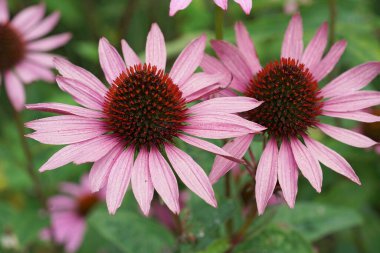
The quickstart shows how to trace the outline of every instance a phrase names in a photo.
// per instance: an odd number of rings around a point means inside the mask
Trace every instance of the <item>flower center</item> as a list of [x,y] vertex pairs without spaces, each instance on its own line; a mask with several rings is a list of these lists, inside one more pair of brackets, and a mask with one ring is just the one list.
[[180,133],[185,121],[187,117],[185,100],[182,97],[182,93],[169,76],[155,66],[139,64],[129,68],[116,79],[106,96],[106,101],[104,107],[104,112],[107,116],[106,120],[109,131],[118,135],[125,140],[127,145],[133,144],[138,147],[155,145],[158,146],[166,142],[171,142]]
[[0,24],[0,72],[7,70],[12,68],[24,58],[25,52],[25,44],[23,40],[16,30],[8,23],[6,24]]
[[270,63],[253,78],[245,95],[264,102],[261,106],[244,114],[246,118],[267,127],[267,132],[276,137],[282,137],[297,136],[306,132],[308,128],[314,126],[318,121],[316,117],[321,114],[322,98],[319,94],[318,88],[318,84],[310,72],[304,65],[293,59],[289,59],[282,58],[280,62],[277,61]]
[[86,216],[100,200],[99,201],[99,197],[95,194],[89,194],[79,197],[77,200],[77,213],[81,216]]
[[[380,141],[380,122],[376,122],[372,123],[363,123],[362,129],[364,134],[365,135],[378,142]],[[380,116],[380,108],[372,108],[370,112],[371,113],[375,115]]]

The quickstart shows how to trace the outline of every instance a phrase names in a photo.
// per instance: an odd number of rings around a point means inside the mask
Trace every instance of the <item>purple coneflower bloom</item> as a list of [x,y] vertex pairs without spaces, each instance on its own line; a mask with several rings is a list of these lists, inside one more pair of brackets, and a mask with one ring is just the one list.
[[50,70],[53,66],[53,60],[54,56],[45,52],[58,48],[67,43],[71,37],[70,33],[65,33],[41,39],[54,28],[59,20],[60,13],[56,12],[43,19],[45,12],[45,6],[42,4],[32,6],[22,11],[10,20],[9,12],[7,4],[7,0],[0,0],[0,85],[3,78],[8,96],[14,108],[19,111],[24,108],[25,100],[25,93],[23,84],[27,84],[37,80],[43,80],[49,82],[54,82],[54,75]]
[[102,191],[95,193],[91,192],[89,185],[88,174],[82,177],[80,184],[66,183],[62,183],[60,189],[63,194],[54,196],[49,198],[48,203],[51,220],[51,227],[44,229],[41,233],[42,239],[49,240],[53,240],[57,243],[64,245],[67,252],[76,252],[80,247],[83,240],[86,228],[86,217],[98,203],[104,201],[104,192]]
[[[171,0],[170,5],[170,10],[169,14],[170,16],[174,16],[179,10],[182,10],[189,6],[192,1],[193,0]],[[237,3],[238,3],[246,14],[249,15],[252,8],[252,0],[233,0]],[[217,5],[224,10],[227,10],[228,6],[228,0],[213,0],[215,3]]]
[[91,189],[96,192],[107,185],[106,198],[110,213],[115,213],[121,202],[131,180],[133,192],[144,214],[148,215],[152,198],[155,189],[171,210],[176,213],[180,212],[178,184],[172,168],[185,185],[211,205],[217,206],[211,184],[205,172],[190,156],[175,145],[175,140],[179,139],[198,148],[233,159],[227,152],[215,145],[199,138],[221,139],[237,137],[265,130],[262,126],[242,118],[235,114],[255,108],[262,103],[252,98],[221,98],[205,101],[188,108],[188,103],[219,89],[219,83],[222,76],[194,72],[203,58],[206,41],[206,37],[202,36],[191,42],[178,57],[169,73],[165,73],[166,61],[166,48],[164,38],[157,24],[153,24],[147,38],[146,51],[146,63],[142,63],[135,53],[123,39],[122,44],[125,62],[114,47],[104,38],[100,39],[99,48],[100,63],[110,87],[104,86],[102,82],[89,72],[62,59],[56,59],[56,66],[61,75],[56,79],[60,88],[71,95],[82,107],[53,103],[28,105],[27,109],[55,112],[64,115],[35,120],[25,125],[36,131],[28,136],[45,144],[68,145],[56,153],[41,167],[40,171],[51,170],[72,162],[76,164],[95,162],[89,175]]
[[[253,43],[246,29],[242,23],[235,24],[237,47],[223,41],[212,41],[212,47],[225,66],[216,68],[217,59],[206,55],[201,65],[205,72],[227,74],[232,72],[233,78],[230,88],[224,92],[223,96],[240,93],[264,102],[261,106],[241,115],[268,128],[265,132],[269,138],[258,165],[256,173],[256,198],[259,214],[263,213],[278,181],[282,189],[284,197],[290,207],[294,207],[297,191],[298,168],[316,190],[320,193],[322,185],[322,171],[319,162],[359,184],[359,180],[352,168],[344,158],[334,151],[308,136],[308,129],[318,128],[327,135],[346,144],[361,148],[374,146],[377,142],[353,131],[320,122],[319,116],[335,117],[366,122],[379,122],[379,116],[367,113],[362,110],[380,103],[380,92],[361,90],[380,73],[380,62],[369,62],[351,69],[331,81],[320,90],[317,83],[328,75],[338,62],[346,47],[346,41],[337,41],[324,57],[324,52],[327,44],[328,26],[324,22],[304,51],[302,22],[300,14],[295,14],[286,31],[282,46],[281,59],[270,63],[262,68]],[[253,138],[253,134],[247,134],[227,143],[223,149],[240,159],[248,149]],[[217,156],[209,179],[214,183],[237,164]]]

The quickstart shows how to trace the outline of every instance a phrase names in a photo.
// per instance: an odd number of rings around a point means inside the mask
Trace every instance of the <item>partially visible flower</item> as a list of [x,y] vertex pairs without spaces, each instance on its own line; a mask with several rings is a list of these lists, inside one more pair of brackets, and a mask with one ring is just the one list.
[[60,187],[62,194],[51,197],[48,201],[49,212],[51,220],[51,227],[41,231],[40,236],[42,240],[52,240],[59,244],[62,244],[65,248],[66,252],[72,253],[77,251],[80,247],[83,240],[86,229],[86,218],[98,203],[104,201],[104,196],[103,192],[92,193],[89,186],[88,175],[86,175],[81,178],[80,184],[67,183],[63,183]]
[[298,12],[299,10],[300,5],[304,5],[312,3],[311,2],[311,0],[285,0],[284,5],[284,12],[288,14],[294,14]]
[[[379,143],[380,141],[380,120],[378,122],[368,123],[362,123],[360,126],[359,131],[365,135],[371,138]],[[378,116],[380,118],[380,108],[370,108],[367,112],[371,113]],[[377,144],[374,148],[377,153],[380,154],[380,144]]]
[[36,131],[28,136],[43,143],[57,145],[68,145],[56,153],[41,167],[40,171],[52,170],[72,162],[76,164],[95,162],[89,175],[91,189],[96,192],[107,185],[106,198],[109,211],[113,215],[121,204],[130,181],[134,195],[144,214],[148,215],[155,189],[173,213],[180,212],[178,183],[173,169],[186,186],[212,206],[217,205],[212,186],[205,172],[190,156],[175,145],[176,141],[180,140],[198,148],[239,161],[217,146],[200,138],[219,139],[232,138],[248,134],[253,134],[266,129],[259,125],[239,117],[236,113],[251,110],[262,103],[252,98],[219,98],[205,101],[189,107],[189,103],[218,89],[222,76],[195,72],[203,57],[206,44],[206,37],[202,36],[194,40],[184,49],[175,62],[169,73],[165,73],[167,55],[164,37],[157,24],[153,24],[147,38],[146,51],[146,63],[142,63],[136,54],[123,39],[122,44],[125,62],[114,47],[104,38],[100,39],[99,48],[100,63],[110,87],[105,87],[102,82],[89,72],[62,59],[56,60],[56,67],[62,75],[57,78],[58,85],[64,91],[72,95],[75,101],[85,107],[53,103],[29,105],[28,109],[54,112],[64,115],[35,120],[25,125]]
[[[361,148],[373,147],[377,142],[365,136],[349,130],[320,122],[320,116],[336,117],[366,122],[377,122],[380,118],[362,110],[380,103],[380,92],[361,90],[380,73],[380,62],[369,62],[349,70],[333,80],[320,90],[317,83],[328,75],[338,62],[346,47],[346,41],[337,41],[327,54],[323,56],[327,44],[328,26],[324,23],[304,51],[303,32],[301,16],[297,13],[292,19],[286,31],[282,46],[281,59],[270,63],[262,68],[253,43],[248,32],[241,22],[235,26],[237,47],[223,41],[213,41],[211,45],[226,68],[215,68],[215,58],[206,55],[201,65],[206,73],[226,75],[225,69],[234,76],[228,93],[236,96],[237,92],[264,102],[261,106],[241,115],[268,128],[264,133],[270,138],[259,161],[256,175],[255,193],[259,214],[263,213],[278,181],[282,189],[285,199],[290,207],[294,207],[297,191],[298,168],[316,190],[320,193],[322,185],[322,172],[320,162],[358,184],[361,184],[353,169],[342,156],[309,136],[307,131],[311,128],[318,128],[327,135],[349,145]],[[239,137],[225,145],[224,149],[236,157],[241,158],[249,147],[254,135],[247,135]],[[214,183],[236,164],[217,156],[209,179]]]
[[53,67],[53,59],[55,56],[46,52],[57,48],[67,43],[71,37],[70,33],[65,33],[40,39],[52,30],[56,25],[59,19],[60,13],[56,12],[43,19],[45,12],[45,5],[41,4],[32,6],[22,11],[18,14],[10,21],[9,11],[7,4],[7,0],[0,0],[0,86],[3,78],[8,96],[14,108],[19,111],[23,109],[25,102],[25,93],[23,84],[27,84],[37,80],[43,80],[49,82],[54,82],[54,75],[50,69]]
[[[189,6],[189,4],[193,1],[191,0],[171,0],[170,5],[170,10],[169,14],[170,16],[174,16],[177,12],[177,11],[182,10]],[[237,3],[238,3],[246,14],[249,15],[252,8],[252,0],[233,0]],[[228,6],[228,0],[213,0],[215,3],[217,5],[224,10],[227,10]]]

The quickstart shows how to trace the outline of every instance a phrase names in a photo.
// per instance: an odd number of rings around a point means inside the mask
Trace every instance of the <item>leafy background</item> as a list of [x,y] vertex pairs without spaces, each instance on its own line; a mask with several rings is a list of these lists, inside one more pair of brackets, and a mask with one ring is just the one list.
[[[353,148],[330,139],[318,132],[313,132],[315,137],[344,156],[352,164],[364,185],[360,187],[323,167],[324,175],[323,191],[318,195],[301,176],[296,208],[292,210],[282,205],[271,207],[264,215],[257,218],[249,228],[245,240],[235,247],[233,252],[276,253],[326,252],[347,253],[378,253],[380,248],[380,199],[378,194],[380,190],[380,170],[379,155],[372,151]],[[74,37],[70,43],[58,52],[77,64],[86,68],[101,76],[97,53],[97,43],[100,36],[105,36],[120,49],[120,39],[125,38],[135,50],[143,55],[146,36],[152,22],[158,22],[165,35],[171,64],[178,53],[194,36],[205,33],[212,39],[214,23],[213,11],[214,7],[211,0],[194,0],[190,7],[172,18],[168,16],[169,0],[45,0],[48,11],[59,10],[62,14],[62,19],[55,32],[71,31]],[[129,191],[122,207],[114,217],[107,214],[104,204],[98,206],[87,219],[89,224],[85,240],[79,252],[118,253],[179,252],[218,253],[226,252],[231,247],[223,223],[229,219],[233,219],[236,232],[243,223],[240,184],[233,187],[233,200],[225,200],[223,182],[215,184],[219,208],[213,209],[191,194],[188,202],[181,215],[187,234],[186,238],[178,237],[152,218],[146,218],[141,215]],[[38,238],[39,230],[49,224],[49,219],[41,209],[32,190],[32,183],[24,169],[26,163],[4,88],[0,87],[0,241],[10,235],[15,236],[20,244],[18,249],[5,249],[0,245],[0,252],[54,252],[52,247]],[[305,32],[305,40],[309,41],[320,24],[330,20],[330,4],[336,2],[335,40],[344,39],[348,40],[348,47],[333,75],[339,73],[363,62],[380,60],[380,1],[373,0],[300,0]],[[285,0],[255,0],[252,15],[246,16],[236,4],[231,1],[225,23],[225,36],[227,40],[234,41],[233,23],[241,19],[247,26],[256,44],[261,62],[265,63],[278,58],[283,34],[290,17],[284,10]],[[57,184],[62,181],[77,181],[83,173],[89,170],[90,165],[75,166],[69,165],[40,175],[45,193],[51,195],[57,192]],[[73,103],[69,96],[60,91],[56,84],[37,82],[27,87],[27,103],[51,101]],[[41,166],[59,147],[45,145],[29,140],[33,152],[35,169]],[[186,147],[188,152],[209,172],[213,161],[213,156]],[[31,4],[38,3],[38,0],[8,0],[13,14]],[[26,121],[42,117],[49,114],[29,111],[24,111],[22,117]],[[378,77],[368,88],[380,90],[380,81]],[[358,124],[342,120],[341,124],[351,128],[357,128]],[[260,151],[259,143],[254,143],[253,148],[258,155]],[[251,195],[247,201],[254,201]],[[249,182],[246,175],[243,181]]]

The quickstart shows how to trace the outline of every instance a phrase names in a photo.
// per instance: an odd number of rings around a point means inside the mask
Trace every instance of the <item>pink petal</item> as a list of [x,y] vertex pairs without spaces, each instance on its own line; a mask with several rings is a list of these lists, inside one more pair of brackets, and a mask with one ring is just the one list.
[[233,0],[241,6],[244,12],[248,15],[250,14],[252,7],[252,0]]
[[50,212],[59,211],[67,211],[74,210],[76,206],[76,202],[74,198],[68,196],[60,195],[55,195],[57,196],[50,197],[48,200],[48,207]]
[[69,105],[58,103],[40,103],[36,104],[30,104],[25,107],[29,110],[48,112],[66,115],[75,115],[87,118],[101,118],[103,117],[103,113],[98,111],[96,111],[81,107]]
[[294,208],[298,187],[297,183],[298,179],[298,174],[297,165],[292,152],[291,147],[287,139],[283,139],[280,149],[278,159],[278,180],[282,190],[285,199],[289,206],[289,207]]
[[56,80],[60,88],[64,91],[68,93],[73,96],[74,100],[78,103],[88,108],[95,110],[102,111],[103,109],[104,97],[97,93],[92,87],[85,84],[77,80],[58,76]]
[[302,56],[303,52],[303,28],[301,15],[297,13],[292,18],[285,33],[285,34],[282,46],[281,57],[284,58],[290,58],[298,60],[300,60]]
[[67,78],[74,79],[75,79],[86,85],[91,87],[94,91],[102,97],[104,97],[106,93],[108,90],[107,89],[102,82],[91,73],[88,71],[80,67],[75,65],[68,61],[62,58],[55,58],[54,61],[55,66],[61,75]]
[[32,28],[25,32],[24,37],[25,40],[30,41],[41,37],[47,34],[53,30],[53,29],[57,24],[60,18],[60,14],[59,12],[55,12],[50,15],[41,21]]
[[25,99],[25,91],[23,85],[20,80],[15,74],[10,71],[6,71],[4,76],[5,86],[8,97],[14,108],[18,111],[20,111],[24,109]]
[[100,64],[107,80],[109,84],[113,84],[116,79],[120,76],[120,74],[126,70],[126,67],[124,62],[119,54],[115,48],[111,45],[107,39],[103,37],[103,38],[100,39],[99,44],[99,56]]
[[323,115],[331,117],[335,117],[340,118],[355,120],[357,121],[371,123],[380,121],[380,116],[374,115],[371,114],[366,112],[360,111],[341,112],[337,112],[323,111],[322,114]]
[[374,106],[380,104],[380,92],[374,91],[356,91],[351,94],[332,98],[324,102],[323,106],[323,110],[329,111],[342,112],[354,111],[363,109]]
[[77,219],[77,220],[73,225],[70,233],[68,233],[66,240],[65,246],[65,250],[69,253],[73,253],[77,251],[80,247],[84,237],[84,235],[86,228],[86,224],[84,220],[82,219]]
[[156,190],[169,208],[173,213],[177,214],[180,212],[179,201],[179,193],[178,186],[176,178],[169,165],[165,159],[158,150],[154,147],[152,147],[149,154],[149,167],[153,185]]
[[[202,88],[193,92],[189,95],[187,95],[186,100],[187,103],[190,103],[197,100],[202,100],[207,99],[214,94],[218,94],[218,96],[222,94],[220,93],[224,90],[220,83],[216,83],[203,88]],[[201,74],[205,74],[203,73],[198,73]]]
[[215,41],[211,41],[211,45],[214,50],[223,63],[236,79],[240,82],[247,85],[253,76],[249,67],[244,57],[238,48],[224,41],[217,41],[213,40]]
[[339,76],[329,83],[323,88],[321,90],[321,95],[327,98],[329,97],[342,96],[342,89],[347,94],[361,89],[371,82],[375,77],[379,75],[380,71],[380,62],[370,62],[357,66],[347,71]]
[[172,166],[183,183],[192,191],[212,206],[216,208],[217,204],[211,184],[206,174],[200,166],[187,154],[181,150],[170,144],[165,144],[165,149],[169,160]]
[[64,45],[71,39],[72,35],[69,33],[63,33],[61,34],[55,35],[41,39],[36,41],[30,42],[27,45],[27,49],[33,51],[39,51],[44,52],[52,50],[60,47]]
[[180,88],[182,92],[182,98],[186,98],[187,102],[188,102],[192,100],[189,98],[194,98],[194,94],[206,89],[210,87],[220,87],[219,83],[221,80],[221,76],[218,74],[208,74],[203,72],[200,73],[196,73],[189,78]]
[[319,128],[326,134],[335,139],[348,145],[361,148],[368,148],[372,146],[377,144],[377,142],[373,141],[373,140],[363,135],[346,129],[325,124],[320,123],[316,126]]
[[[246,28],[242,22],[237,22],[235,26],[236,42],[239,49],[248,64],[249,69],[250,68],[252,75],[254,75],[258,73],[261,69],[262,68],[257,54],[256,49],[252,40]],[[251,0],[247,1],[252,4]]]
[[224,10],[227,10],[228,4],[228,0],[214,0],[215,4],[217,5]]
[[11,22],[14,27],[20,32],[24,34],[25,32],[29,30],[43,18],[45,11],[45,5],[43,4],[38,4],[40,5],[35,5],[27,8],[23,10],[15,16]]
[[132,48],[129,45],[125,40],[122,40],[122,50],[125,62],[127,67],[129,67],[140,64],[141,62],[139,58]]
[[313,74],[314,78],[318,81],[322,80],[325,77],[332,71],[342,55],[347,45],[347,42],[342,40],[337,42],[333,45],[328,53],[322,60],[319,64],[316,65],[310,69]]
[[322,182],[322,171],[319,163],[314,155],[316,154],[311,153],[309,149],[302,143],[296,138],[292,138],[290,141],[292,151],[296,162],[298,166],[302,173],[316,190],[317,192],[321,192]]
[[89,162],[93,162],[99,160],[105,155],[117,144],[112,137],[106,135],[102,135],[93,139],[69,145],[63,148],[54,154],[45,164],[41,166],[40,171],[41,172],[54,169],[65,165],[71,162],[78,164]]
[[303,54],[301,62],[307,66],[305,67],[311,68],[318,64],[321,60],[325,49],[327,44],[328,36],[328,26],[327,22],[324,22],[318,30],[313,38],[308,45]]
[[43,80],[47,82],[52,82],[55,80],[55,76],[49,68],[47,67],[42,66],[28,59],[25,59],[25,60],[16,66],[15,70],[23,82],[27,84],[37,80]]
[[269,200],[272,195],[277,182],[278,160],[278,150],[277,143],[275,138],[271,138],[267,144],[265,148],[258,164],[255,180],[256,180],[255,193],[258,211],[259,215],[263,214]]
[[304,135],[304,141],[308,148],[319,161],[336,172],[348,178],[354,182],[360,185],[361,184],[359,179],[350,165],[344,158],[334,151],[321,143],[310,138]]
[[[235,139],[228,142],[223,148],[224,150],[238,159],[241,159],[249,148],[254,136],[253,134],[248,134],[243,136],[235,138]],[[212,184],[216,183],[218,180],[234,167],[238,165],[237,163],[226,159],[220,156],[216,156],[209,178]]]
[[33,53],[28,53],[25,58],[32,62],[36,63],[44,67],[51,68],[55,67],[54,66],[54,62],[53,59],[57,57],[56,55],[45,53],[37,53],[31,52]]
[[[59,188],[61,192],[71,195],[74,197],[78,197],[82,195],[83,193],[82,187],[80,185],[72,183],[64,182],[66,183],[61,183]],[[75,199],[69,198],[73,201]]]
[[240,159],[237,159],[233,156],[221,148],[211,143],[201,139],[181,134],[178,137],[183,141],[191,145],[210,152],[219,155],[236,162],[240,163],[244,162]]
[[9,18],[9,11],[7,3],[7,0],[0,0],[0,24],[3,24],[8,22]]
[[114,164],[123,151],[124,147],[121,145],[117,145],[112,149],[103,157],[94,163],[90,171],[89,176],[89,180],[90,188],[92,192],[97,192],[106,185],[109,175]]
[[228,69],[217,59],[207,54],[205,54],[200,64],[200,66],[203,70],[205,72],[209,74],[217,74],[220,76],[220,80],[221,86],[225,88],[226,87],[231,83],[232,76]]
[[181,53],[176,60],[169,74],[172,79],[174,83],[180,86],[188,80],[188,79],[194,72],[199,65],[203,57],[206,44],[206,37],[207,36],[203,35],[198,38],[192,41]]
[[206,114],[210,112],[227,113],[238,113],[248,111],[260,106],[263,102],[257,100],[253,98],[245,97],[222,97],[218,98],[214,98],[197,104],[191,107],[188,111],[191,114]]
[[210,114],[194,115],[190,117],[186,122],[190,124],[183,127],[183,131],[187,133],[201,138],[220,139],[232,138],[245,135],[251,133],[256,133],[265,130],[265,128],[253,122],[244,119],[236,115],[232,114]]
[[127,190],[131,177],[132,170],[134,158],[134,154],[135,150],[134,147],[130,146],[120,154],[117,157],[110,171],[107,184],[106,195],[106,200],[108,209],[110,214],[115,214],[117,209],[121,206],[122,201]]
[[159,69],[165,70],[166,62],[166,49],[164,37],[159,27],[155,22],[152,26],[147,38],[146,47],[146,63],[155,66]]
[[192,0],[171,0],[170,5],[170,10],[169,14],[170,16],[174,16],[175,15],[177,11],[185,9],[190,4]]
[[147,216],[149,213],[150,207],[154,192],[151,176],[149,170],[149,154],[146,148],[141,148],[136,160],[132,169],[132,177],[131,177],[133,193],[144,215]]

